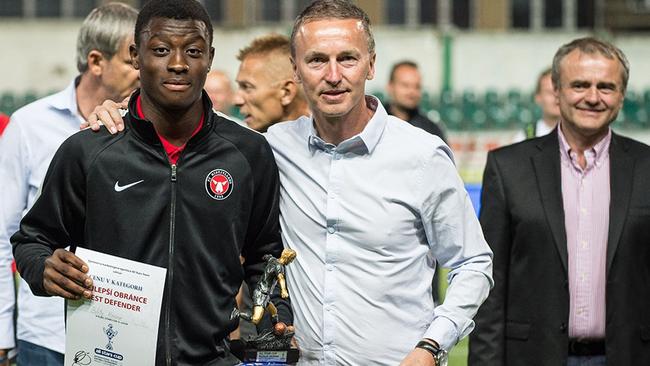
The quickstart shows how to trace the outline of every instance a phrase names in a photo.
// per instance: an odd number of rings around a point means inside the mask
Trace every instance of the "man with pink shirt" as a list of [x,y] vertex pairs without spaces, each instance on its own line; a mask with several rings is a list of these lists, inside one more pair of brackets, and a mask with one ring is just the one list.
[[552,74],[553,85],[561,116],[559,126],[548,135],[499,149],[489,153],[484,176],[480,221],[486,238],[494,253],[494,288],[475,319],[477,328],[470,336],[470,365],[591,365],[650,365],[650,235],[650,147],[612,132],[610,126],[623,104],[629,73],[629,66],[624,54],[613,45],[593,38],[581,38],[562,46],[554,56]]

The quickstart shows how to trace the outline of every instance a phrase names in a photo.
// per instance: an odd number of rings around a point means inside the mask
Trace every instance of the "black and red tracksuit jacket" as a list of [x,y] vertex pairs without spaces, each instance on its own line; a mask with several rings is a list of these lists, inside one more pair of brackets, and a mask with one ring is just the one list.
[[[176,164],[171,165],[151,122],[137,118],[135,111],[136,91],[125,119],[125,130],[114,137],[104,129],[98,133],[83,130],[67,139],[58,150],[50,166],[42,187],[42,194],[20,224],[20,229],[11,239],[18,269],[36,295],[46,296],[43,286],[44,261],[57,248],[82,247],[166,268],[167,272],[158,337],[156,365],[207,365],[217,362],[227,352],[226,337],[237,326],[230,317],[242,279],[254,287],[263,270],[265,254],[280,255],[282,247],[279,231],[279,177],[272,151],[264,137],[214,113],[205,92],[203,96],[205,119],[202,129],[190,139]],[[240,264],[240,254],[247,260]],[[288,310],[288,303],[279,305]],[[125,189],[127,185],[142,181]]]

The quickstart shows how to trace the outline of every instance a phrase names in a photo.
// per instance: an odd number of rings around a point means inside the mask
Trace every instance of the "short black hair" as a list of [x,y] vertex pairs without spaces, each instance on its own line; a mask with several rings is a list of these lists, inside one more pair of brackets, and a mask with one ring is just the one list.
[[204,23],[208,31],[210,45],[212,44],[213,36],[213,27],[206,9],[198,1],[192,0],[150,0],[143,7],[138,16],[135,27],[135,34],[134,38],[136,46],[139,46],[141,32],[150,22],[154,18],[160,18],[182,20],[196,20]]

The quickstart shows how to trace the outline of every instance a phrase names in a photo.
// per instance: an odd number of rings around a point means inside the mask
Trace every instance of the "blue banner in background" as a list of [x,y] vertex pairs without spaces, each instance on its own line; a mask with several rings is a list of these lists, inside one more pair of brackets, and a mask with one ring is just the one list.
[[480,211],[480,200],[481,190],[482,186],[479,184],[466,184],[465,187],[468,193],[471,200],[477,216],[479,216],[478,215]]

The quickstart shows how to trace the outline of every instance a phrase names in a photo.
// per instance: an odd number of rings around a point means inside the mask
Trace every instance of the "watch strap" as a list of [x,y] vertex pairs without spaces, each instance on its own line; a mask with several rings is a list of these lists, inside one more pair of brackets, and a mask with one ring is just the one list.
[[424,349],[425,350],[432,354],[437,363],[441,349],[437,344],[433,344],[429,342],[422,340],[421,341],[417,343],[416,348]]

